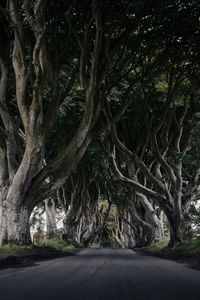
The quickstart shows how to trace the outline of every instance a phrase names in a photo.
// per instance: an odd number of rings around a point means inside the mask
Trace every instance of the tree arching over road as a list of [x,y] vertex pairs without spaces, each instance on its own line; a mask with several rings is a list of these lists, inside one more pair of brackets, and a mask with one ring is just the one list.
[[[198,65],[196,52],[198,48],[196,41],[199,34],[197,20],[197,5],[195,1],[191,1],[187,11],[185,1],[177,1],[167,4],[162,0],[157,7],[145,1],[120,1],[114,4],[110,1],[53,1],[37,0],[33,1],[7,0],[0,5],[1,23],[1,43],[5,46],[0,48],[0,163],[1,167],[0,178],[0,244],[14,241],[18,243],[27,244],[31,243],[29,229],[29,217],[35,205],[53,195],[59,187],[63,185],[76,168],[93,138],[108,129],[105,113],[110,105],[112,116],[112,122],[117,122],[134,100],[141,95],[142,91],[153,78],[164,71],[172,50],[175,55],[175,61],[185,61],[185,55],[189,55],[188,63],[194,66]],[[76,128],[70,138],[63,143],[62,151],[57,151],[55,157],[47,157],[47,147],[54,147],[51,143],[51,136],[62,107],[69,97],[73,98],[73,92],[78,89],[83,93],[81,119],[77,121]],[[170,23],[173,18],[175,23],[182,22],[187,15],[187,21],[195,30],[186,43],[185,38],[191,33],[191,28],[177,29]],[[192,74],[198,77],[197,69],[190,67]],[[156,147],[155,137],[151,136],[152,144]],[[180,47],[184,47],[183,55],[179,56]],[[63,132],[62,140],[66,139]],[[70,125],[66,130],[71,131]]]

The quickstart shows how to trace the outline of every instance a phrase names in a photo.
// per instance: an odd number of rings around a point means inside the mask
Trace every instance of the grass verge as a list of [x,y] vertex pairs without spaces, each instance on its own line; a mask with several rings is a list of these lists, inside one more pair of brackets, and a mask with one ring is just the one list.
[[181,263],[185,263],[191,267],[200,270],[200,239],[198,238],[193,238],[189,240],[185,240],[179,243],[177,243],[171,248],[168,247],[168,241],[170,240],[164,239],[157,239],[150,245],[142,248],[140,252],[149,255],[157,256],[163,258],[174,260]]
[[187,240],[185,240],[179,243],[175,244],[175,246],[170,249],[173,252],[178,252],[182,254],[194,255],[195,256],[200,256],[200,239],[194,238],[193,239]]
[[153,243],[149,245],[142,248],[142,249],[147,250],[148,250],[152,251],[157,252],[161,251],[166,248],[169,242],[169,239],[161,238],[156,238]]
[[152,251],[152,252],[164,254],[165,253],[179,253],[183,255],[189,255],[200,256],[200,239],[196,238],[193,238],[189,240],[185,240],[179,243],[177,243],[171,248],[168,247],[168,243],[169,241],[168,239],[160,238],[159,239],[155,239],[155,241],[150,245],[142,248],[142,249]]
[[59,255],[69,254],[73,254],[75,252],[76,248],[80,248],[79,244],[77,242],[69,240],[71,241],[68,242],[64,241],[57,238],[47,239],[44,243],[28,246],[23,246],[12,243],[10,243],[1,247],[0,248],[0,262],[5,261],[5,260],[10,258],[11,257],[23,257],[27,256],[32,257],[36,256],[47,257]]
[[38,247],[42,248],[46,248],[51,249],[58,251],[62,253],[72,253],[76,248],[73,243],[69,242],[68,244],[66,241],[58,239],[59,238],[53,238],[51,239],[47,239],[43,244],[39,244]]
[[10,243],[1,247],[0,248],[0,261],[4,260],[8,257],[13,256],[20,256],[25,250],[28,251],[32,249],[32,246],[20,246],[13,243]]

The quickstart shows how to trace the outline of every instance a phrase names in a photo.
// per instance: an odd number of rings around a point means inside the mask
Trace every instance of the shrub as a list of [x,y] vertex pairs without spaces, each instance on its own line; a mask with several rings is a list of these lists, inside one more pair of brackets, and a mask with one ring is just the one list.
[[41,245],[42,247],[51,248],[58,251],[65,252],[72,252],[75,248],[75,246],[70,243],[69,243],[65,241],[55,237],[56,238],[48,239]]

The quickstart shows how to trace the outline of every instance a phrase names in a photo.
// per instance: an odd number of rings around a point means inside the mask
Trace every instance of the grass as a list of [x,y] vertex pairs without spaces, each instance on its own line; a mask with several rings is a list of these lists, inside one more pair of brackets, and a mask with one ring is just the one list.
[[77,241],[69,239],[69,244],[73,245],[75,248],[82,248],[82,247]]
[[72,243],[68,243],[65,241],[61,240],[57,238],[53,238],[51,239],[47,239],[43,244],[39,245],[39,247],[46,248],[50,248],[63,253],[70,253],[74,251],[76,247]]
[[169,241],[168,239],[160,238],[159,239],[155,239],[154,243],[153,243],[150,245],[142,248],[142,249],[151,251],[155,253],[159,253],[163,254],[167,253],[170,254],[174,254],[178,253],[181,255],[187,255],[196,256],[200,256],[200,239],[196,238],[188,239],[190,240],[185,240],[179,243],[177,243],[171,248],[168,247],[168,243]]
[[54,252],[56,251],[61,253],[59,254],[62,254],[73,253],[75,249],[80,247],[80,245],[75,241],[71,240],[68,242],[61,240],[58,238],[53,238],[47,240],[43,243],[35,245],[25,246],[23,246],[12,243],[0,247],[0,261],[4,260],[10,256],[16,256],[33,255],[42,252],[45,257],[45,253],[46,251],[46,255],[50,251]]
[[171,250],[174,252],[180,252],[184,254],[199,255],[200,255],[200,239],[194,238],[193,238],[189,240],[185,240],[181,242],[176,244]]
[[21,254],[24,250],[28,251],[26,250],[31,250],[32,246],[20,246],[13,243],[12,243],[5,245],[1,247],[0,248],[0,261],[5,259],[10,256],[17,256]]
[[94,243],[91,244],[90,248],[99,248],[98,244],[94,242]]
[[142,249],[151,250],[157,252],[161,251],[162,250],[167,247],[168,243],[169,243],[169,239],[163,238],[156,238],[153,243],[149,245],[142,248]]

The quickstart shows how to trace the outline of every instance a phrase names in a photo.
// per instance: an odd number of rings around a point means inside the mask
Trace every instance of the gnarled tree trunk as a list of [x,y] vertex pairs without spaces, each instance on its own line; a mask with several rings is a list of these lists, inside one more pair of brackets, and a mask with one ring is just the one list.
[[46,219],[47,235],[47,239],[49,239],[55,237],[56,237],[57,233],[56,217],[56,213],[55,202],[54,203],[53,199],[50,198],[45,200],[45,207]]
[[175,212],[172,214],[167,216],[168,222],[169,222],[170,236],[169,247],[173,247],[176,243],[181,242],[183,237],[182,224],[182,217],[180,213]]
[[2,245],[10,242],[14,242],[18,244],[28,245],[31,244],[30,229],[29,224],[29,220],[31,212],[26,206],[18,206],[13,204],[13,205],[6,201],[6,196],[3,201],[1,198],[0,205],[0,245]]

